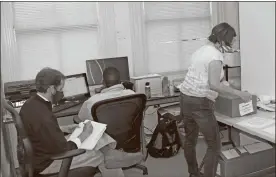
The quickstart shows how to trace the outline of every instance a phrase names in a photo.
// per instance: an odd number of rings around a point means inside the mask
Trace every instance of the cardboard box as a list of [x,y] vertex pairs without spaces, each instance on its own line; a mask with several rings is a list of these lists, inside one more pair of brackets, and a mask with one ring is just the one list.
[[217,170],[217,176],[220,177],[238,177],[255,175],[262,176],[266,176],[262,174],[267,174],[275,172],[275,148],[270,148],[272,149],[269,149],[251,154],[246,151],[245,153],[240,153],[240,151],[236,150],[239,154],[239,156],[234,158],[230,159],[225,158],[222,154],[219,161],[219,164]]
[[243,133],[239,130],[238,130],[235,128],[231,127],[231,138],[233,142],[235,145],[236,146],[242,146],[250,144],[262,142],[263,141],[258,140],[247,135]]
[[[230,94],[227,94],[223,95],[219,95],[217,99],[216,98],[215,107],[216,112],[217,112],[230,117],[240,117],[239,104],[243,103],[243,100],[237,96],[235,95]],[[252,98],[253,112],[250,114],[255,114],[257,111],[257,96],[255,95],[253,95]]]

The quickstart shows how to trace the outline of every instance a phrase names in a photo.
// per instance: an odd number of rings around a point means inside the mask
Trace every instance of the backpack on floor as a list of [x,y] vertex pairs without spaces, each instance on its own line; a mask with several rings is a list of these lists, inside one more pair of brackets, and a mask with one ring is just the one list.
[[147,151],[152,157],[157,158],[168,158],[173,156],[177,154],[181,146],[181,144],[179,136],[177,129],[176,122],[175,120],[163,119],[161,118],[153,133],[152,137],[148,145],[147,146]]

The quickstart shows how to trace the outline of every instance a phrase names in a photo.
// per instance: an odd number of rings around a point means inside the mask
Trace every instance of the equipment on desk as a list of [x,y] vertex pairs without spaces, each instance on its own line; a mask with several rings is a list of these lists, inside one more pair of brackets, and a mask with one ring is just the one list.
[[52,108],[52,112],[55,113],[71,108],[83,103],[84,102],[78,101],[68,101],[70,102],[65,102],[62,104],[57,105]]
[[120,74],[120,79],[123,81],[128,81],[130,80],[129,71],[128,57],[124,56],[126,57],[119,57],[100,59],[86,60],[86,64],[87,72],[88,82],[90,86],[101,86],[103,82],[103,73],[104,69],[109,67],[113,67],[119,70]]
[[[245,112],[248,111],[247,108],[252,110],[250,114],[255,114],[257,111],[257,97],[256,95],[252,95],[252,106],[250,107],[247,106],[250,104],[244,104],[242,99],[235,95],[229,94],[220,94],[216,100],[215,105],[216,112],[220,113],[229,117],[238,117],[243,116],[247,114],[249,114]],[[240,107],[244,105],[245,106],[243,110],[242,111]],[[245,113],[243,113],[244,111]]]
[[164,76],[162,82],[162,92],[164,96],[169,96],[170,94],[170,83],[167,76]]
[[66,76],[64,87],[63,89],[64,97],[58,104],[53,107],[53,111],[54,113],[70,108],[83,103],[85,101],[90,97],[90,93],[86,75],[85,73],[80,73],[82,74],[78,74]]
[[26,100],[36,93],[36,91],[35,80],[26,80],[22,81],[8,82],[4,84],[4,88],[5,98],[11,102],[12,102],[13,106],[13,107],[17,108],[22,106]]
[[184,80],[184,78],[180,78],[182,79],[174,79],[172,82],[174,90],[174,92],[180,92],[179,86]]
[[151,83],[147,82],[145,84],[145,94],[148,100],[149,99],[151,98],[151,91],[150,84]]
[[141,93],[145,94],[146,90],[145,91],[145,86],[147,82],[151,85],[150,86],[151,97],[159,97],[164,94],[162,94],[162,76],[158,74],[152,74],[143,76],[136,77],[132,77],[131,80],[134,84],[134,89],[136,93]]
[[132,82],[128,81],[123,81],[122,84],[125,88],[126,89],[133,90],[134,92],[134,84]]
[[265,110],[263,111],[275,112],[275,99],[273,99],[269,96],[266,96],[262,95],[258,97],[257,106],[260,109]]

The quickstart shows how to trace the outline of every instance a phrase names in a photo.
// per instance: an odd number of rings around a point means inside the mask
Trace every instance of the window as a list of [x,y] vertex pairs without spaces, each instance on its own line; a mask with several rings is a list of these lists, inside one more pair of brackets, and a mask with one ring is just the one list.
[[13,2],[14,20],[14,26],[18,50],[18,63],[20,67],[21,78],[17,78],[20,80],[27,79],[34,79],[38,71],[45,67],[51,67],[60,70],[66,75],[80,73],[86,71],[85,60],[86,60],[96,57],[98,52],[97,29],[97,2]]
[[145,32],[147,55],[149,73],[155,73],[175,71],[179,71],[187,69],[190,62],[190,57],[192,53],[206,42],[206,39],[209,35],[211,28],[211,23],[210,2],[144,2],[145,26]]

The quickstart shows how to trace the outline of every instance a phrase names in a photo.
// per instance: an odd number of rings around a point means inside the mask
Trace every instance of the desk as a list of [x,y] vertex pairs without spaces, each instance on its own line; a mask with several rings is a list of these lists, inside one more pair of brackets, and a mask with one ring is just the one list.
[[[179,102],[179,97],[180,93],[175,93],[174,95],[161,97],[156,97],[148,99],[146,103],[146,109],[151,106],[158,105],[173,103]],[[82,105],[81,104],[76,106],[53,114],[57,117],[56,118],[66,117],[69,116],[73,116],[78,114],[80,109]]]
[[[275,144],[275,135],[266,133],[267,132],[262,131],[262,129],[252,128],[248,127],[244,127],[238,124],[241,121],[250,119],[254,117],[261,117],[269,119],[273,119],[274,115],[275,117],[275,112],[267,112],[258,110],[256,114],[249,115],[241,117],[233,118],[226,116],[216,112],[215,114],[217,121],[222,123],[226,125],[231,129],[232,128],[234,128],[241,132],[245,133],[245,134],[262,141],[264,140],[269,142],[273,144]],[[171,113],[175,116],[179,116],[180,110],[179,104],[174,106],[166,108],[169,109],[173,110],[172,111]]]
[[61,112],[54,113],[55,117],[58,118],[70,116],[78,115],[79,112],[81,108],[82,104],[78,104],[80,105],[77,105],[68,109],[60,111]]

